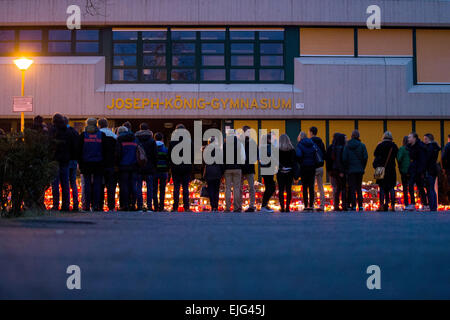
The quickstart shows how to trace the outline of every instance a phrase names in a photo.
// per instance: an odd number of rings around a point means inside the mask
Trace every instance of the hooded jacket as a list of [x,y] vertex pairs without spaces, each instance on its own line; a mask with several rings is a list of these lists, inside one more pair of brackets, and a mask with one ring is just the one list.
[[99,130],[105,134],[104,145],[104,164],[105,168],[114,168],[115,162],[115,155],[117,139],[117,135],[114,133],[108,128],[102,128]]
[[154,139],[150,130],[139,130],[135,135],[138,142],[142,147],[146,153],[147,161],[146,166],[139,170],[141,174],[148,175],[154,174],[155,172],[157,153],[156,143]]
[[73,135],[64,123],[65,122],[58,121],[53,124],[50,130],[50,137],[54,140],[56,145],[55,154],[55,159],[59,164],[59,165],[63,167],[68,165],[70,161],[74,154],[74,150],[76,147],[75,143],[75,139]]
[[[83,174],[90,173],[102,173],[104,164],[105,156],[105,134],[99,130],[97,126],[87,126],[84,132],[80,135],[78,147],[78,158],[80,166],[80,170]],[[100,156],[99,160],[93,161],[86,161],[85,153],[86,151],[84,147],[85,141],[87,135],[99,135],[100,140],[99,145],[100,143],[100,152],[101,156]]]
[[129,131],[125,131],[127,132],[120,133],[117,140],[116,149],[116,163],[121,171],[137,171],[138,167],[137,162],[136,152],[137,144],[136,139],[133,133]]
[[296,148],[296,154],[302,167],[314,167],[316,166],[316,162],[315,153],[317,149],[317,147],[312,140],[308,138],[303,138],[305,139],[301,139]]
[[437,142],[433,141],[428,144],[426,144],[427,153],[426,162],[426,174],[435,177],[438,175],[437,160],[441,149]]
[[409,168],[409,174],[420,175],[425,174],[426,169],[427,155],[427,149],[424,143],[418,138],[414,145],[407,144],[407,149],[409,152],[411,162]]
[[351,139],[344,148],[343,155],[342,159],[347,173],[351,174],[356,173],[364,174],[368,159],[368,155],[367,150],[365,145],[357,139]]
[[401,146],[403,147],[400,147],[397,157],[398,164],[400,173],[403,174],[407,174],[409,169],[410,164],[410,160],[409,151],[408,151],[406,146]]

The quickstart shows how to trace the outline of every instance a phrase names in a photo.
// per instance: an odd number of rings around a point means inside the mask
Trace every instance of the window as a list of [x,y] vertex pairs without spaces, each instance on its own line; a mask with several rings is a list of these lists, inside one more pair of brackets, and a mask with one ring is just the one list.
[[13,30],[0,30],[0,55],[8,54],[12,54],[14,52],[15,48],[15,31]]
[[203,29],[179,28],[137,29],[113,29],[113,45],[112,78],[113,82],[135,82],[188,83],[211,82],[229,83],[236,82],[269,82],[281,83],[285,82],[285,56],[284,29],[232,29],[225,28]]

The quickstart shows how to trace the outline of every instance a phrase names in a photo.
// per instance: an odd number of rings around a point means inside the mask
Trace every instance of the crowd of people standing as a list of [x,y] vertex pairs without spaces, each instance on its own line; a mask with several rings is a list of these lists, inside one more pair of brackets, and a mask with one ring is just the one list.
[[[178,212],[181,189],[184,211],[190,212],[189,186],[193,173],[193,162],[174,163],[171,158],[172,151],[182,140],[170,140],[166,147],[164,136],[161,132],[153,133],[147,123],[141,123],[138,132],[133,132],[130,122],[126,122],[114,132],[109,128],[107,119],[87,118],[85,130],[80,134],[69,125],[69,120],[61,114],[54,114],[51,124],[47,125],[40,116],[34,118],[33,129],[43,131],[56,141],[55,160],[60,164],[52,186],[53,210],[69,211],[71,195],[73,200],[73,211],[103,211],[106,190],[106,203],[109,211],[165,211],[165,191],[170,175],[173,181],[173,200],[172,211]],[[219,211],[219,196],[222,179],[225,185],[225,211],[242,212],[242,185],[247,180],[249,196],[249,205],[245,212],[257,211],[255,192],[256,163],[260,162],[261,168],[271,166],[258,158],[262,151],[270,157],[274,147],[279,149],[275,173],[261,175],[265,187],[260,211],[273,212],[268,202],[276,192],[278,185],[278,198],[281,212],[289,212],[292,198],[292,186],[297,180],[302,183],[304,211],[325,211],[324,167],[330,178],[333,190],[334,211],[363,210],[362,182],[369,156],[366,147],[360,139],[359,131],[354,129],[349,140],[343,133],[334,133],[332,142],[327,149],[316,127],[309,128],[309,132],[300,132],[295,146],[286,134],[281,134],[274,145],[272,134],[264,135],[259,144],[250,136],[251,127],[245,126],[241,129],[245,138],[238,137],[236,133],[228,134],[220,149],[223,155],[223,163],[203,164],[202,176],[206,184],[205,189],[212,211]],[[380,211],[395,210],[396,202],[394,188],[397,183],[396,165],[398,165],[403,192],[404,210],[416,210],[415,185],[418,189],[423,207],[436,212],[438,203],[435,187],[437,177],[441,169],[445,171],[450,186],[450,142],[443,148],[441,167],[438,162],[441,149],[430,132],[421,139],[413,132],[403,138],[403,144],[400,148],[394,143],[392,133],[387,130],[374,151],[373,169],[382,172],[376,181],[379,186]],[[78,201],[77,169],[81,172],[82,196],[81,206]],[[233,150],[233,161],[227,161],[227,150]],[[119,207],[116,208],[116,189],[119,184]],[[143,203],[143,181],[146,185],[146,204]],[[253,150],[257,150],[256,161],[250,156]],[[180,123],[175,129],[186,129]],[[218,144],[213,137],[208,143]],[[315,184],[320,198],[316,199]],[[232,144],[231,149],[226,144]]]

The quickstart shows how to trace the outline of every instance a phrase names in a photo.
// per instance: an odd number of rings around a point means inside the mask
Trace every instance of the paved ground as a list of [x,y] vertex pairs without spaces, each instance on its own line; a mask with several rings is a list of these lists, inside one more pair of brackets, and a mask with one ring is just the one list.
[[[382,298],[450,298],[450,213],[422,213],[254,214],[124,214],[96,215],[81,214],[65,218],[51,217],[15,220],[0,219],[0,298],[62,298],[67,299],[92,298],[209,299],[249,299]],[[80,265],[82,290],[69,291],[66,287],[66,267],[73,264]],[[368,290],[366,286],[366,267],[374,264],[381,267],[381,290]]]

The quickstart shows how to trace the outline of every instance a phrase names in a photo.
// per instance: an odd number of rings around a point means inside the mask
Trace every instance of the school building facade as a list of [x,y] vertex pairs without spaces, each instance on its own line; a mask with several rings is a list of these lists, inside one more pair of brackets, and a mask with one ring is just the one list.
[[[80,126],[87,117],[107,117],[114,127],[130,119],[135,127],[144,120],[156,131],[171,132],[177,123],[182,122],[191,128],[194,120],[203,120],[204,128],[239,128],[246,124],[253,128],[278,129],[295,140],[300,130],[306,131],[313,125],[319,128],[319,134],[328,145],[335,131],[349,135],[354,128],[358,128],[372,160],[372,154],[384,131],[391,130],[398,145],[409,132],[432,133],[440,144],[446,142],[450,129],[450,1],[422,0],[376,1],[381,10],[381,30],[369,30],[366,25],[367,7],[375,3],[363,0],[344,1],[332,0],[135,0],[95,1],[95,13],[82,15],[81,30],[67,30],[66,23],[68,5],[78,4],[84,14],[86,1],[7,0],[0,2],[0,127],[7,131],[19,129],[19,114],[12,111],[12,97],[20,95],[21,73],[12,62],[15,57],[30,56],[35,62],[26,73],[25,95],[33,97],[33,112],[26,113],[27,126],[36,114],[49,119],[56,111],[67,115],[75,126]],[[365,179],[371,180],[373,172],[369,167]]]

